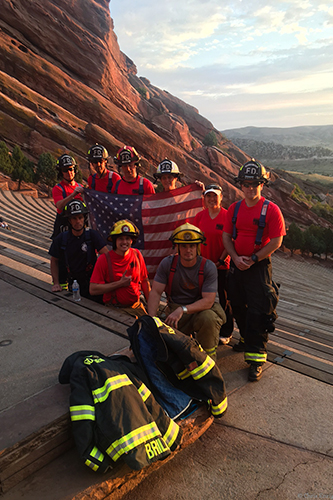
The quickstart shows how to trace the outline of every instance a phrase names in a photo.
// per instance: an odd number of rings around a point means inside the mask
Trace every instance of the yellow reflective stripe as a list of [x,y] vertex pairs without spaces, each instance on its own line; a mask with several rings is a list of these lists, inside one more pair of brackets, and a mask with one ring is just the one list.
[[114,441],[111,445],[106,451],[109,456],[115,461],[121,456],[125,453],[127,453],[134,448],[138,447],[141,444],[157,436],[162,436],[155,422],[151,423],[140,427],[132,431],[118,440]]
[[163,326],[163,322],[157,317],[153,317],[154,320],[157,326],[157,327],[161,327]]
[[95,410],[94,406],[86,405],[79,405],[75,406],[70,406],[70,413],[71,419],[72,421],[85,420],[90,420],[94,421],[95,419]]
[[101,462],[103,462],[104,458],[104,456],[102,452],[101,452],[95,445],[90,454],[90,456]]
[[118,389],[125,386],[131,385],[132,383],[127,375],[123,374],[108,378],[105,383],[103,387],[93,390],[92,392],[94,399],[94,403],[101,403],[107,399],[111,391]]
[[181,372],[177,374],[177,378],[181,380],[183,380],[191,376],[190,375],[190,374],[188,370],[186,369]]
[[138,391],[141,396],[143,401],[145,402],[149,397],[151,395],[151,391],[146,387],[144,383],[141,383],[143,384],[139,387]]
[[266,362],[267,358],[267,353],[262,354],[258,353],[250,353],[246,352],[245,351],[244,356],[245,361],[253,362],[262,363]]
[[227,408],[228,404],[227,400],[227,396],[222,402],[217,405],[212,405],[211,408],[211,412],[213,416],[218,416],[223,414]]
[[216,346],[210,349],[205,349],[205,352],[210,355],[212,355],[216,354]]
[[92,470],[97,471],[99,468],[100,467],[96,464],[95,464],[88,459],[85,461],[85,465],[86,465],[92,469]]
[[163,437],[164,440],[169,448],[171,448],[177,437],[179,433],[179,426],[174,421],[170,419],[170,423],[166,432]]
[[215,362],[207,355],[205,361],[200,365],[194,369],[193,370],[189,370],[190,373],[194,379],[195,380],[197,380],[203,377],[215,366]]

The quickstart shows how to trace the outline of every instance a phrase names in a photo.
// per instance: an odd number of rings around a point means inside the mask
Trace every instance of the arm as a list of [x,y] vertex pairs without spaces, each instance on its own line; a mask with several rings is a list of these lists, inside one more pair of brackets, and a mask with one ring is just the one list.
[[[276,251],[281,245],[282,244],[283,236],[278,236],[280,237],[273,238],[262,248],[257,252],[256,251],[257,258],[258,256],[258,261],[264,260],[266,258]],[[251,260],[251,261],[253,265],[253,261]]]
[[55,204],[58,210],[62,211],[68,202],[69,202],[74,199],[77,194],[82,193],[84,192],[84,188],[81,186],[77,186],[71,194],[65,198],[62,199],[57,201]]
[[102,247],[100,250],[98,250],[99,255],[103,254],[107,254],[108,252],[107,246]]
[[215,263],[216,267],[220,267],[222,265],[219,261],[224,261],[228,255],[228,253],[226,249],[224,249],[220,257],[219,257],[218,262]]
[[[201,311],[210,309],[213,305],[215,300],[216,294],[215,292],[202,292],[202,298],[195,302],[186,306],[188,311],[187,314],[193,314]],[[178,328],[178,323],[184,313],[182,307],[178,307],[166,318],[165,323],[175,328]]]
[[132,278],[131,276],[126,276],[126,271],[125,271],[121,278],[118,281],[110,283],[96,283],[90,282],[89,291],[90,295],[100,295],[104,294],[109,293],[117,289],[122,287],[126,287],[130,285]]
[[51,289],[52,292],[57,292],[62,291],[62,289],[59,283],[59,259],[51,256],[50,267],[53,284],[52,288]]
[[148,303],[149,295],[151,290],[150,283],[148,279],[149,278],[145,278],[141,283],[141,288],[145,298]]
[[158,308],[160,303],[160,299],[163,292],[165,291],[166,285],[158,282],[157,283],[154,279],[153,283],[152,288],[149,295],[148,302],[148,314],[151,316],[156,316]]

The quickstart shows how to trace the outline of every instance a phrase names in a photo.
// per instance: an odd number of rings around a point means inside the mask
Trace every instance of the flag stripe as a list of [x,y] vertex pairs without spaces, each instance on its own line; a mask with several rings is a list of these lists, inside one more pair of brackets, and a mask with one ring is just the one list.
[[90,211],[91,226],[100,232],[101,236],[107,237],[113,224],[117,221],[123,219],[128,219],[135,223],[140,231],[140,235],[135,245],[143,254],[150,277],[153,277],[159,263],[164,257],[173,253],[172,245],[169,239],[174,229],[185,222],[193,222],[194,215],[202,210],[202,189],[196,183],[168,192],[158,193],[150,195],[122,195],[103,193],[92,190],[85,190],[85,200]]

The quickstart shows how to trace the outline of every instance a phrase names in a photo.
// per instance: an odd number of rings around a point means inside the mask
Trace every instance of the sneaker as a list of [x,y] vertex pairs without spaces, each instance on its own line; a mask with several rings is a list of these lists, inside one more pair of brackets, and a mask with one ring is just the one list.
[[221,345],[225,345],[229,344],[229,343],[231,339],[231,337],[219,337],[219,344]]
[[245,346],[244,342],[240,341],[239,340],[238,344],[233,345],[233,350],[237,352],[245,352]]
[[262,367],[259,365],[255,364],[251,364],[250,367],[249,373],[248,380],[254,382],[254,381],[258,381],[261,378],[262,374]]

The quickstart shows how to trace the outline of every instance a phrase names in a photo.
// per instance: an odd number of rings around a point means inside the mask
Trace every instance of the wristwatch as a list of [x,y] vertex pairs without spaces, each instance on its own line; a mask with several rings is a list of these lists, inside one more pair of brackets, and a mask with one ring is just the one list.
[[188,313],[188,310],[186,306],[181,306],[184,314]]
[[225,263],[225,259],[218,259],[218,263],[222,265],[226,264]]
[[257,263],[258,262],[258,258],[257,254],[252,254],[251,258],[254,263]]

